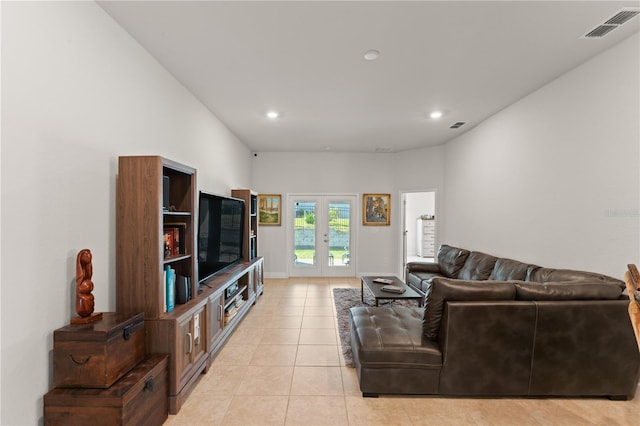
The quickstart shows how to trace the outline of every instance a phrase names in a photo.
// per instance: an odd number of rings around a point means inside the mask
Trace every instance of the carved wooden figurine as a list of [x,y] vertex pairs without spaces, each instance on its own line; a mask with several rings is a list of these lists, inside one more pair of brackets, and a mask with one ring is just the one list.
[[94,286],[91,279],[93,274],[92,261],[92,255],[89,249],[83,249],[78,254],[76,260],[76,294],[75,305],[76,313],[80,316],[72,319],[71,323],[88,323],[101,319],[103,313],[94,314],[94,297],[92,293]]
[[83,249],[77,254],[76,271],[76,311],[79,316],[86,317],[92,314],[94,310],[94,296],[90,293],[93,291],[92,272],[92,255],[89,249]]

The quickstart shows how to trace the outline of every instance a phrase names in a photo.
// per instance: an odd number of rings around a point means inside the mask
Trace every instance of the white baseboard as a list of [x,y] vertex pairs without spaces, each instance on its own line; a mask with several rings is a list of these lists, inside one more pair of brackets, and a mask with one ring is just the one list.
[[264,276],[264,278],[267,279],[271,278],[274,279],[284,279],[289,278],[288,274],[285,272],[272,272],[266,273],[265,271]]

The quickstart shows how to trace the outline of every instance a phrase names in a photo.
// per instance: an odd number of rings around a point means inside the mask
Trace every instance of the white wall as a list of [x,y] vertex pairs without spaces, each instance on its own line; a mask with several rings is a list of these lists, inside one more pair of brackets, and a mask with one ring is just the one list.
[[444,232],[448,243],[548,266],[595,271],[622,278],[628,263],[637,263],[640,257],[639,242],[639,119],[640,115],[639,100],[639,38],[638,34],[573,70],[497,114],[446,146],[445,197],[446,224]]
[[2,2],[2,88],[1,229],[2,335],[1,360],[2,410],[0,424],[36,424],[42,421],[42,398],[52,384],[51,357],[53,330],[68,324],[75,311],[73,305],[75,294],[75,257],[80,248],[90,248],[93,254],[96,311],[115,311],[115,182],[118,155],[161,155],[198,168],[198,188],[229,195],[231,187],[248,187],[250,183],[250,152],[217,119],[119,27],[104,11],[92,2]]
[[[253,189],[261,193],[278,193],[283,195],[283,205],[288,194],[358,194],[358,202],[353,217],[353,223],[358,225],[356,256],[351,258],[359,270],[374,271],[378,272],[394,270],[394,246],[389,244],[396,232],[397,217],[394,221],[396,201],[392,198],[391,218],[393,226],[362,226],[361,211],[362,193],[393,193],[393,157],[387,154],[301,153],[258,153],[253,159]],[[286,228],[289,219],[286,215],[287,207],[283,206],[282,227],[259,227],[259,254],[265,257],[265,276],[270,277],[286,276],[287,271],[286,256]]]
[[[445,145],[402,152],[395,155],[395,170],[396,184],[399,192],[429,191],[434,192],[435,211],[423,212],[436,215],[436,245],[440,242],[441,231],[446,220],[442,206],[441,197],[445,190],[446,183],[444,179],[445,173],[445,163],[444,159]],[[397,256],[399,268],[397,272],[398,276],[404,276],[402,252],[402,236],[400,232],[397,236],[398,251]],[[416,245],[415,220],[413,225],[407,224],[409,230],[415,232],[409,232],[408,243],[413,245],[413,250],[417,251]],[[452,132],[459,132],[459,130],[452,130]]]
[[[434,147],[397,154],[366,154],[329,152],[325,153],[258,153],[253,159],[253,189],[261,193],[273,193],[282,194],[284,203],[287,194],[357,194],[358,205],[354,217],[358,227],[357,233],[355,265],[357,274],[401,273],[402,251],[397,236],[401,234],[400,188],[408,190],[423,189],[438,189],[442,187],[443,168],[443,147]],[[287,275],[286,241],[287,209],[283,207],[282,227],[260,227],[259,232],[259,255],[265,256],[265,277],[282,277]],[[361,206],[363,193],[391,193],[391,226],[362,226]]]

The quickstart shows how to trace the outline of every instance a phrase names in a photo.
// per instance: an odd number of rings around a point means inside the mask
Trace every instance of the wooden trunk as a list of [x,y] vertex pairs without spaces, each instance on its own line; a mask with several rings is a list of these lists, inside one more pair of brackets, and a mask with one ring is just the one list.
[[44,397],[44,425],[92,425],[96,426],[131,425],[162,425],[168,416],[168,400],[167,355],[151,355],[108,389],[56,388],[48,392]]
[[134,314],[111,313],[103,313],[102,320],[88,324],[71,324],[54,331],[53,366],[53,387],[108,388],[144,359],[145,351],[144,318],[142,313]]

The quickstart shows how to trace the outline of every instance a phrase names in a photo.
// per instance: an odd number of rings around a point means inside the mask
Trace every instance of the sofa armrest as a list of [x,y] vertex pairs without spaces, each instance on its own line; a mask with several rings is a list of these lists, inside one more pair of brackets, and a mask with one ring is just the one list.
[[441,332],[438,339],[443,353],[443,367],[440,379],[440,392],[444,394],[489,396],[504,395],[528,395],[528,390],[535,333],[536,308],[533,302],[501,301],[448,301],[445,306]]
[[536,337],[532,364],[531,393],[540,395],[549,394],[576,395],[608,395],[616,399],[631,399],[635,395],[640,377],[640,356],[628,314],[628,300],[568,300],[566,301],[543,301],[533,302],[537,304]]
[[414,272],[440,273],[440,269],[439,264],[435,263],[429,263],[409,262],[406,266],[406,270],[407,274]]

